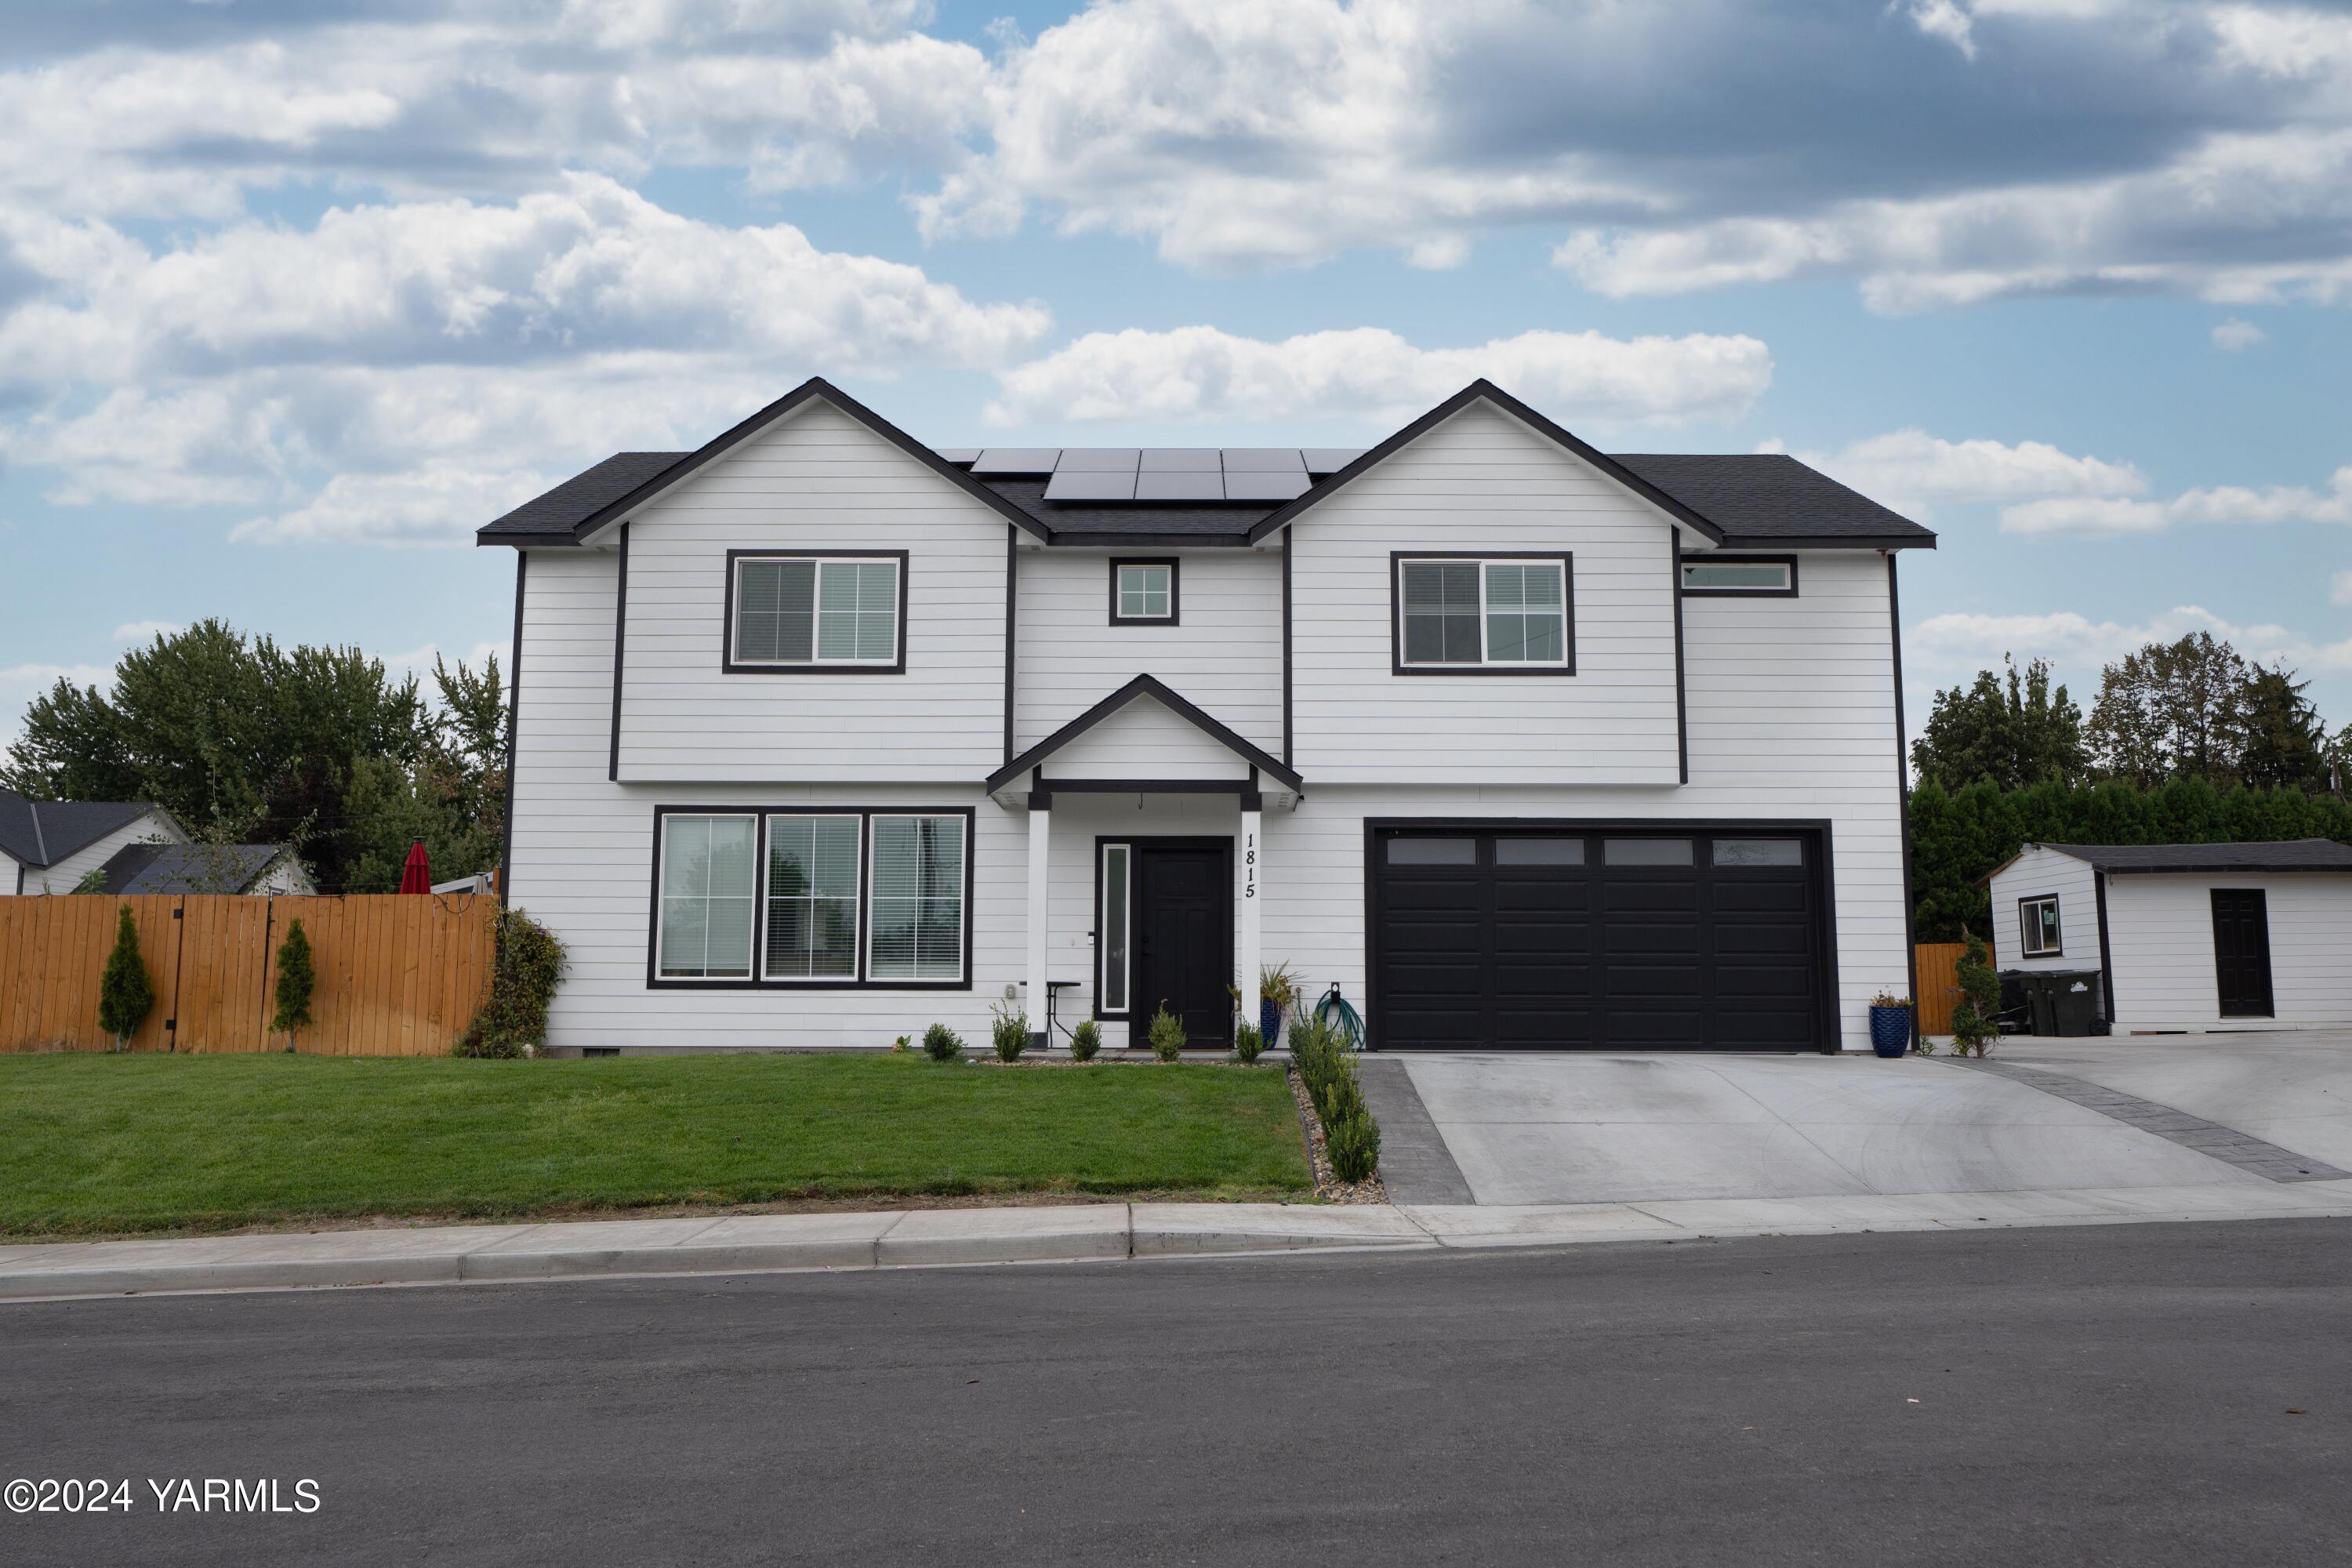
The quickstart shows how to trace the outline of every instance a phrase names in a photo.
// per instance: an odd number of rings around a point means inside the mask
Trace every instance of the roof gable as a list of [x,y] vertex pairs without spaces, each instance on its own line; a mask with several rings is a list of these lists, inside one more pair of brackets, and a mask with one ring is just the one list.
[[988,776],[983,785],[992,795],[1136,701],[1148,700],[1156,703],[1295,793],[1304,788],[1295,771],[1148,673],[1138,676]]
[[148,815],[159,816],[167,829],[177,834],[177,825],[159,807],[146,802],[36,802],[9,791],[0,791],[0,849],[20,863],[36,869],[53,865]]

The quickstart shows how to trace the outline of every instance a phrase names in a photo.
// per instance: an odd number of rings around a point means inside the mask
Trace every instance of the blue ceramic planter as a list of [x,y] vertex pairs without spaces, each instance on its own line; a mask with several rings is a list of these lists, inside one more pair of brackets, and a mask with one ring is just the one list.
[[1283,1020],[1282,1009],[1275,1001],[1261,998],[1259,1023],[1263,1047],[1269,1050],[1275,1048]]
[[1873,1005],[1869,1011],[1870,1031],[1874,1049],[1878,1057],[1889,1058],[1902,1057],[1909,1051],[1911,1039],[1912,1014],[1908,1007],[1887,1007]]

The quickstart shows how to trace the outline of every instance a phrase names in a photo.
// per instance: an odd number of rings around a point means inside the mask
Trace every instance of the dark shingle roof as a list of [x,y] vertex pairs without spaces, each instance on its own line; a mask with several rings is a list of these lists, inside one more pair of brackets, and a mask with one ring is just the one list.
[[2095,846],[2047,843],[2040,847],[2083,860],[2101,870],[2115,872],[2273,872],[2324,871],[2352,872],[2352,847],[2322,837],[2277,842],[2117,846]]
[[1157,504],[1046,502],[1042,499],[1046,480],[1034,478],[982,478],[980,481],[1046,525],[1058,543],[1118,543],[1131,540],[1181,537],[1205,544],[1246,544],[1249,527],[1273,511],[1276,503]]
[[1804,541],[1835,544],[1847,542],[1932,542],[1934,533],[1789,456],[1779,454],[1714,455],[1616,454],[1616,461],[1725,530],[1727,546]]
[[0,851],[32,868],[51,866],[157,808],[147,803],[37,802],[0,789]]
[[577,524],[691,454],[667,452],[623,452],[613,456],[517,508],[478,531],[480,539],[494,542],[529,542],[538,538],[569,540]]
[[100,891],[110,895],[242,893],[288,851],[284,844],[260,844],[214,846],[139,844],[125,847],[104,863]]

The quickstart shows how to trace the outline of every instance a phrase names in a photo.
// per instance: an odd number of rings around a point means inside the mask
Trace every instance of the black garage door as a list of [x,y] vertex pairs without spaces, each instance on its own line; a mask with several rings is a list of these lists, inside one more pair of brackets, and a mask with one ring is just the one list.
[[1515,826],[1507,828],[1376,826],[1369,837],[1372,978],[1370,1032],[1379,1048],[1696,1048],[1778,1050],[1820,1048],[1826,1039],[1822,843],[1815,829],[1628,830]]

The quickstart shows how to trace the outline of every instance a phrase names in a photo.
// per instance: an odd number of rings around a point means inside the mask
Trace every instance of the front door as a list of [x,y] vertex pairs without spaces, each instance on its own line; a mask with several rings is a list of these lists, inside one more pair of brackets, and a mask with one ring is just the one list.
[[2272,1017],[2273,1007],[2265,895],[2262,889],[2214,889],[2210,892],[2221,1016],[2227,1017]]
[[1233,869],[1230,840],[1137,844],[1137,981],[1131,1003],[1131,1042],[1139,1047],[1148,1044],[1150,1020],[1163,1006],[1181,1019],[1192,1047],[1230,1047],[1233,1004],[1228,991],[1233,967]]

